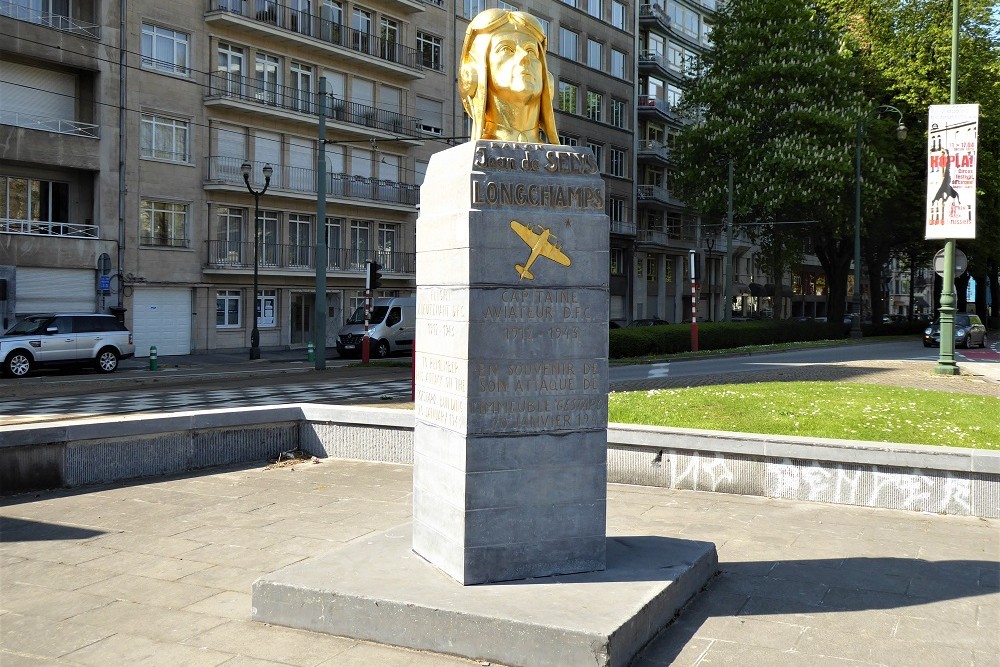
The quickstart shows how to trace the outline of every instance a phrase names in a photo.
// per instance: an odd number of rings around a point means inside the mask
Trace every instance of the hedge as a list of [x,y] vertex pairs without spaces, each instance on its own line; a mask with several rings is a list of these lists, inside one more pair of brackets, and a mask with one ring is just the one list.
[[[811,321],[778,320],[756,320],[748,322],[704,322],[698,324],[699,350],[715,350],[757,345],[845,338],[848,332],[843,324]],[[691,325],[681,324],[615,329],[609,330],[609,357],[613,359],[685,352],[691,350]],[[920,322],[900,322],[885,324],[863,324],[862,331],[865,337],[889,335],[917,335],[928,325]]]

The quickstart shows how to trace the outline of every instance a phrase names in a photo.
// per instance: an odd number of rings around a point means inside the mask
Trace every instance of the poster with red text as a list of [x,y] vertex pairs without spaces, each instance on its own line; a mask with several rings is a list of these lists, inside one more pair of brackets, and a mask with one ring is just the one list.
[[970,239],[976,237],[975,222],[977,138],[979,104],[964,104],[960,105],[931,105],[929,109],[927,213],[925,239]]

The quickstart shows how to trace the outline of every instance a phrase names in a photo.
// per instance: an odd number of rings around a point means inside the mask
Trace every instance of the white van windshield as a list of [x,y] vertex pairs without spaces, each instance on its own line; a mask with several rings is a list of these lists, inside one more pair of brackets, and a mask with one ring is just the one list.
[[[385,318],[388,308],[387,306],[375,306],[372,311],[369,320],[369,324],[377,324],[382,322]],[[348,325],[364,324],[364,306],[359,306],[345,323]]]

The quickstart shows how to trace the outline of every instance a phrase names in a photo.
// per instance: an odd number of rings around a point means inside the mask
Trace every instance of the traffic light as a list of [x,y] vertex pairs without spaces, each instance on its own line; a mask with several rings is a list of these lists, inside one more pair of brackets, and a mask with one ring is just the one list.
[[378,289],[381,285],[382,276],[379,272],[382,266],[373,261],[369,261],[367,266],[368,270],[366,284],[366,289],[371,290]]

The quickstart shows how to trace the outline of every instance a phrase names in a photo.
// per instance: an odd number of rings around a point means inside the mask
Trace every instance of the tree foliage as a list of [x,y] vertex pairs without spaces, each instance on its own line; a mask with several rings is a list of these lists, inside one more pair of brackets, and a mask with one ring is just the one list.
[[[831,316],[841,315],[846,295],[846,274],[852,251],[854,162],[857,121],[869,110],[856,61],[843,47],[823,16],[802,0],[731,0],[719,12],[713,34],[714,50],[704,58],[701,70],[686,84],[683,111],[691,123],[682,135],[678,155],[681,167],[674,184],[684,198],[708,215],[720,215],[725,209],[726,194],[725,163],[732,158],[735,168],[734,208],[738,222],[811,220],[810,224],[763,229],[763,245],[787,261],[796,247],[815,252],[826,270],[831,296]],[[896,182],[896,168],[866,146],[867,190],[881,200]]]

